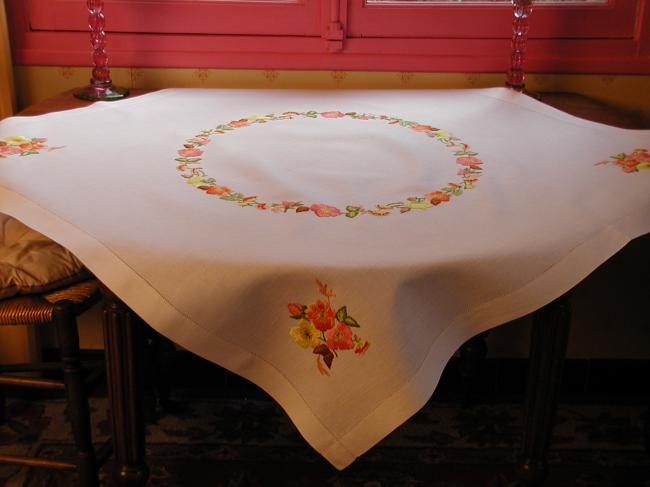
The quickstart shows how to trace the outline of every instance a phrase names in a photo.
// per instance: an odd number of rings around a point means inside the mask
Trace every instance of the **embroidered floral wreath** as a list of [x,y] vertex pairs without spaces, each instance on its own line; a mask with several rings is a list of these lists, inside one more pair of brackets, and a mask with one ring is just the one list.
[[[404,213],[414,210],[424,210],[449,201],[452,197],[461,195],[464,190],[472,189],[482,173],[482,161],[476,157],[477,153],[470,150],[469,146],[447,132],[431,126],[391,116],[365,113],[333,111],[321,112],[314,111],[300,112],[287,111],[281,114],[256,115],[219,125],[214,128],[204,130],[190,139],[178,150],[177,169],[190,185],[210,195],[216,196],[220,199],[233,202],[243,207],[254,207],[260,210],[270,210],[275,213],[293,212],[297,213],[310,212],[319,217],[336,217],[342,215],[352,218],[362,215],[386,216],[394,212]],[[322,203],[310,203],[301,201],[285,200],[278,202],[263,202],[255,195],[248,195],[236,191],[207,175],[201,166],[203,147],[210,143],[213,136],[221,136],[233,130],[253,125],[283,120],[325,118],[329,119],[348,118],[356,120],[374,120],[420,132],[454,150],[455,161],[460,167],[458,171],[459,179],[444,186],[421,195],[407,197],[403,200],[377,204],[370,208],[365,208],[357,204],[349,204],[342,208]]]

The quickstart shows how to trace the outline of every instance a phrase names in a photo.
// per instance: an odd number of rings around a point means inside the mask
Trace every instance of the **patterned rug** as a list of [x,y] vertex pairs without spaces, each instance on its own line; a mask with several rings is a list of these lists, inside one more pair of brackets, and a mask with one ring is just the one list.
[[[176,415],[161,416],[156,424],[147,427],[147,452],[151,473],[150,485],[162,487],[317,486],[340,487],[428,486],[437,487],[497,487],[504,484],[515,458],[520,439],[521,407],[516,404],[483,404],[467,408],[447,403],[430,403],[411,419],[343,472],[336,471],[307,445],[279,407],[269,399],[211,399],[184,399],[184,411]],[[602,406],[581,404],[560,406],[550,457],[551,468],[546,487],[650,487],[650,457],[642,448],[641,436],[644,407],[631,405]],[[72,451],[63,400],[49,400],[37,403],[15,400],[9,403],[10,423],[0,426],[0,452],[53,456],[70,455]],[[0,465],[0,487],[62,487],[74,485],[74,477],[67,473]],[[91,403],[95,437],[99,442],[108,436],[106,400],[93,398]],[[114,486],[107,473],[111,467],[110,462],[102,472],[102,486]]]

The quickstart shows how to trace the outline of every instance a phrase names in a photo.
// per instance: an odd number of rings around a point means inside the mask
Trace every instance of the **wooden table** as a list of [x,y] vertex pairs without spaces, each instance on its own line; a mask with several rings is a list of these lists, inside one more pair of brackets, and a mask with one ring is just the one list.
[[[104,303],[103,320],[108,386],[117,482],[125,486],[141,486],[147,484],[148,472],[145,457],[145,433],[143,409],[142,345],[142,331],[141,320],[109,290],[104,288]],[[511,485],[539,485],[546,476],[547,466],[546,459],[552,432],[570,324],[570,292],[537,311],[534,315],[522,442],[517,471]],[[582,118],[624,128],[645,129],[650,128],[650,122],[641,116],[623,112],[612,107],[580,95],[563,93],[541,93],[541,101],[561,110]],[[90,102],[75,99],[69,91],[29,107],[18,114],[24,116],[37,115],[87,106]],[[471,358],[485,348],[483,333],[464,344],[465,355]],[[133,89],[130,96],[137,96],[150,91]]]

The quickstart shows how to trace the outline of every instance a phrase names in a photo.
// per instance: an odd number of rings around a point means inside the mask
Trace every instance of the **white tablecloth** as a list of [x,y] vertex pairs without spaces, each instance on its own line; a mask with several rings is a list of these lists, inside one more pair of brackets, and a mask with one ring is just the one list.
[[5,119],[0,125],[0,209],[71,249],[92,272],[158,331],[188,349],[259,384],[282,405],[309,443],[338,468],[343,468],[416,412],[429,399],[448,359],[463,342],[475,334],[528,313],[562,295],[633,238],[650,231],[650,132],[618,129],[577,119],[507,89],[448,91],[290,91],[178,89],[49,115]]

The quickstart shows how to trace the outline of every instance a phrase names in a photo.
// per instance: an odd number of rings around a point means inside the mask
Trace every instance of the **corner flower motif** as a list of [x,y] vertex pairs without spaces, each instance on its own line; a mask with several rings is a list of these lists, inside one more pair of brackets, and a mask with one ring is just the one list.
[[64,147],[49,147],[43,143],[48,140],[45,138],[30,138],[20,135],[13,135],[0,139],[0,158],[7,158],[11,156],[25,156],[38,154],[42,151],[51,151],[63,148]]
[[595,164],[598,165],[603,165],[611,163],[618,166],[626,173],[633,173],[638,172],[641,170],[650,170],[650,154],[646,148],[638,148],[633,150],[630,154],[622,153],[610,157],[610,160],[604,160]]
[[361,356],[365,354],[371,344],[361,339],[352,329],[361,327],[358,322],[348,314],[346,306],[342,306],[335,312],[330,299],[337,294],[327,285],[316,279],[319,292],[325,299],[317,299],[315,303],[308,306],[297,302],[291,302],[286,305],[290,318],[299,320],[298,325],[290,329],[289,334],[301,348],[312,348],[312,352],[316,357],[316,363],[317,369],[322,375],[329,376],[334,359],[339,356],[337,352],[354,349],[355,355]]

